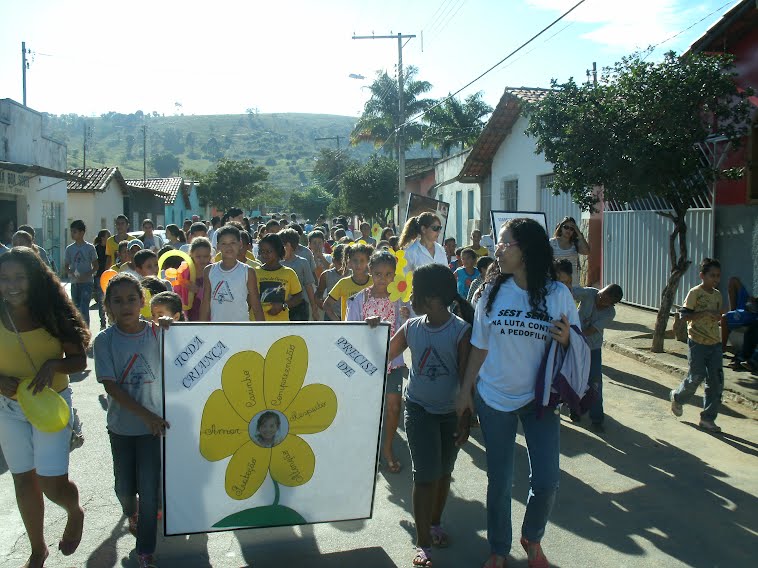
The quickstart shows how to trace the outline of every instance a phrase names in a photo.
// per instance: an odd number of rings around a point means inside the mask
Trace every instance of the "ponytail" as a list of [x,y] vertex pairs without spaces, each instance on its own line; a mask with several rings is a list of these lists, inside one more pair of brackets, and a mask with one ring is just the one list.
[[418,217],[412,217],[407,220],[400,237],[398,247],[401,249],[405,248],[408,244],[414,241],[419,235],[421,231]]
[[473,325],[474,315],[474,309],[470,303],[464,298],[460,294],[456,294],[455,299],[454,297],[453,302],[456,306],[456,310],[459,317],[468,323]]

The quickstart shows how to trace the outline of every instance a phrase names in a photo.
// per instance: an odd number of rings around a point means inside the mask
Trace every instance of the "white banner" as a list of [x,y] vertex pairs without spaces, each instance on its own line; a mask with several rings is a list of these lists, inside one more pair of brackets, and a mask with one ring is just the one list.
[[388,324],[372,329],[363,323],[179,323],[163,336],[164,413],[170,425],[164,443],[164,533],[169,536],[250,527],[267,527],[370,518],[372,510],[389,334]]

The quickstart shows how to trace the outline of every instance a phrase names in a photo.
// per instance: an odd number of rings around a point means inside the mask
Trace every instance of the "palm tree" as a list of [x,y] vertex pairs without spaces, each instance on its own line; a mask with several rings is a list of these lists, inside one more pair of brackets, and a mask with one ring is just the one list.
[[[424,111],[434,104],[434,99],[418,98],[432,89],[432,85],[427,81],[414,80],[418,70],[415,66],[408,66],[404,71],[404,117],[399,116],[398,84],[396,80],[388,75],[386,71],[377,71],[376,78],[369,88],[371,92],[371,98],[365,103],[363,112],[350,135],[351,143],[355,145],[363,141],[372,141],[375,147],[384,146],[384,152],[396,154],[395,134],[399,125],[404,123],[408,118]],[[422,139],[424,126],[418,122],[403,127],[403,145],[405,149]]]
[[459,145],[461,149],[474,144],[485,125],[484,117],[492,113],[493,109],[481,99],[482,95],[481,91],[467,97],[463,102],[454,97],[449,97],[444,103],[429,110],[426,116],[429,125],[425,130],[422,141],[425,146],[432,145],[438,148],[444,156],[448,156],[453,148]]

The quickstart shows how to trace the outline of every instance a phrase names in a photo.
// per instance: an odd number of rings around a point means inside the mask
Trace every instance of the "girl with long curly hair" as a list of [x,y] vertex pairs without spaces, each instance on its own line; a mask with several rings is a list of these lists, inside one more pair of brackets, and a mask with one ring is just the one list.
[[457,404],[458,415],[462,416],[476,408],[485,442],[488,476],[487,510],[488,520],[488,540],[492,554],[484,566],[488,568],[502,568],[512,545],[511,502],[515,440],[518,423],[522,425],[527,444],[531,477],[525,517],[521,532],[521,544],[527,553],[529,568],[545,568],[548,564],[540,544],[555,499],[559,478],[559,415],[547,412],[538,417],[534,395],[540,366],[552,340],[567,348],[570,344],[570,326],[580,327],[577,310],[569,289],[555,280],[552,251],[545,230],[534,220],[518,218],[507,222],[500,231],[495,254],[499,269],[488,271],[484,292],[476,307],[471,341],[472,347]]
[[0,257],[0,394],[0,445],[13,478],[17,503],[31,546],[31,554],[26,567],[42,567],[49,553],[43,534],[44,514],[43,494],[66,511],[68,520],[58,547],[64,555],[72,555],[81,541],[84,516],[77,487],[68,477],[69,454],[73,419],[72,414],[67,426],[55,433],[42,432],[32,425],[22,411],[17,400],[17,391],[23,378],[32,378],[29,388],[36,394],[48,386],[59,393],[71,409],[71,393],[68,375],[86,369],[85,345],[91,340],[89,330],[56,276],[32,249],[18,246]]

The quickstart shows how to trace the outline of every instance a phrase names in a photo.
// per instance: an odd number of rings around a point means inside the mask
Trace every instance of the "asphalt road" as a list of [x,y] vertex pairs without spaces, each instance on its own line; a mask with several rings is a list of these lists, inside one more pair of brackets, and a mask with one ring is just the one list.
[[[542,546],[554,567],[753,567],[758,546],[758,425],[754,411],[735,405],[727,406],[718,421],[725,433],[718,437],[697,430],[698,409],[688,405],[681,420],[670,414],[667,396],[677,379],[608,350],[604,361],[607,431],[601,436],[589,430],[586,421],[578,426],[563,418],[561,463],[563,472],[556,506]],[[372,520],[286,528],[249,530],[159,539],[157,560],[160,567],[306,567],[313,568],[410,566],[412,555],[411,477],[407,447],[402,432],[395,451],[406,467],[399,474],[379,472]],[[65,559],[56,549],[65,524],[65,514],[49,502],[44,531],[52,553],[46,567],[96,567],[135,566],[134,539],[128,532],[113,490],[111,455],[105,430],[102,388],[89,372],[73,378],[74,402],[84,423],[86,443],[72,454],[71,477],[79,486],[86,515],[84,537],[76,554]],[[451,536],[451,547],[434,553],[434,568],[479,567],[487,556],[485,502],[486,485],[485,454],[478,429],[459,455],[444,521]],[[0,568],[22,566],[30,550],[15,501],[11,476],[0,455]],[[523,438],[519,435],[513,499],[514,541],[509,567],[526,568],[526,558],[517,541],[523,513],[529,475]]]

